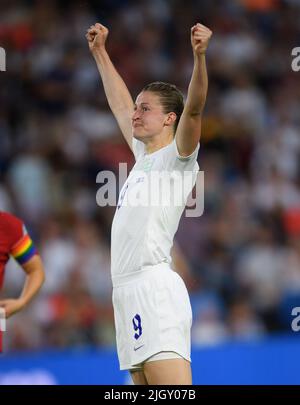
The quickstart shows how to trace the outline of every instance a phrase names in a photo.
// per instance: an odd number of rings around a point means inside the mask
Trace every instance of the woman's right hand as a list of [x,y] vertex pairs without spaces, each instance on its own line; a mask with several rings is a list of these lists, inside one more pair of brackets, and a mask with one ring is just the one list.
[[90,26],[90,27],[87,31],[86,37],[88,41],[90,51],[93,52],[98,51],[104,48],[105,48],[105,44],[109,31],[106,27],[99,23],[95,23],[97,24]]

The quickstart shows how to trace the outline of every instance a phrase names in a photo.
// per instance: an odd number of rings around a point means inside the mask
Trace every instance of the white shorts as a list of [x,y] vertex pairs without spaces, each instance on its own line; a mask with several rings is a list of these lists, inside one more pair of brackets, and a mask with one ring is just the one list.
[[149,266],[141,271],[125,276],[113,278],[113,301],[118,355],[121,370],[136,369],[141,364],[154,355],[161,352],[173,352],[191,362],[190,353],[191,349],[190,336],[192,321],[192,312],[186,287],[180,276],[170,268],[169,264],[163,263],[155,266]]

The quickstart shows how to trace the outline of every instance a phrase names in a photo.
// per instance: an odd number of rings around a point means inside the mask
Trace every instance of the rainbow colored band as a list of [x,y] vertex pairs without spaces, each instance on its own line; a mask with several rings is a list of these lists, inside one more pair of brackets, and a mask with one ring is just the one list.
[[11,251],[11,254],[18,263],[22,265],[24,264],[36,254],[37,254],[37,251],[29,235],[27,235],[29,234],[25,235],[23,239],[16,244]]

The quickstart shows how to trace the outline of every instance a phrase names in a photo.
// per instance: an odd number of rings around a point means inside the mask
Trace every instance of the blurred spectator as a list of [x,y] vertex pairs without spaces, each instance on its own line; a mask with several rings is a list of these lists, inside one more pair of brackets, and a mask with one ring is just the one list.
[[209,292],[199,293],[197,295],[191,296],[191,302],[193,309],[193,314],[194,322],[192,332],[192,341],[196,346],[205,345],[213,345],[224,342],[228,337],[228,332],[227,327],[224,322],[222,313],[224,310],[223,306],[218,297]]
[[[194,318],[192,336],[194,344],[215,344],[233,339],[255,339],[272,332],[291,331],[291,307],[300,300],[300,121],[299,117],[300,101],[299,77],[291,69],[291,49],[299,44],[300,1],[256,0],[172,2],[159,0],[125,1],[82,2],[32,1],[13,0],[0,2],[0,43],[7,51],[7,71],[0,74],[0,209],[19,213],[31,227],[45,263],[47,278],[42,293],[29,309],[8,323],[7,349],[12,351],[56,347],[115,344],[111,294],[109,244],[113,207],[98,207],[96,203],[97,184],[96,177],[100,170],[111,170],[118,175],[120,161],[133,165],[132,156],[107,105],[95,65],[88,50],[84,35],[88,27],[97,20],[109,26],[108,50],[135,98],[147,81],[168,80],[185,89],[193,67],[191,49],[186,45],[190,28],[197,20],[213,28],[214,35],[207,57],[210,84],[203,124],[199,165],[205,173],[205,210],[201,218],[182,218],[177,237],[177,247],[173,253],[174,264],[184,278],[191,293]],[[6,294],[18,294],[23,279],[11,261],[7,269]]]
[[255,340],[260,338],[264,336],[266,332],[264,324],[252,309],[248,302],[245,300],[238,300],[232,304],[229,309],[228,320],[228,327],[230,332],[230,336],[234,339],[239,340]]

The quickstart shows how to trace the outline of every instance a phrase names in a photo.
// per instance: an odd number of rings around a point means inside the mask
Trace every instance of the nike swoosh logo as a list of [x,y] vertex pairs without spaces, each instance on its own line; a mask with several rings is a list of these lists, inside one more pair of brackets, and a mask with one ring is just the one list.
[[136,347],[135,346],[134,351],[136,351],[143,347],[144,345],[144,344],[138,347]]

